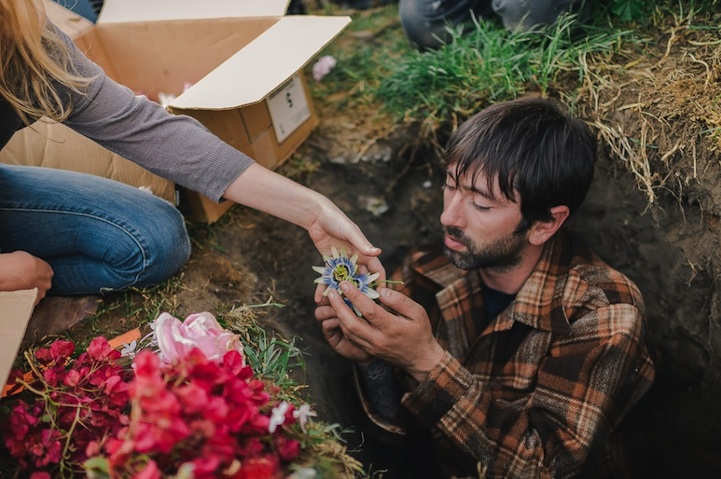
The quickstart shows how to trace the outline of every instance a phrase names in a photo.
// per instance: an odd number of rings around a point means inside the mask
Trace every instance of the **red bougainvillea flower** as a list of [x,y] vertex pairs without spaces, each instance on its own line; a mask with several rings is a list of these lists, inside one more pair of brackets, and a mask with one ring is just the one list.
[[119,353],[113,350],[105,338],[99,337],[92,340],[86,351],[74,359],[75,345],[68,340],[57,340],[48,347],[39,349],[25,355],[31,367],[28,373],[17,372],[11,375],[9,383],[27,390],[21,398],[10,397],[6,399],[10,413],[0,428],[0,435],[10,454],[17,460],[24,477],[61,477],[54,475],[62,462],[64,471],[80,471],[89,454],[95,454],[106,438],[115,434],[129,421],[126,414],[129,408],[129,382],[133,375],[128,362],[121,362]]
[[34,378],[21,371],[12,372],[9,381],[27,389],[28,395],[12,399],[7,408],[10,412],[0,428],[3,442],[20,467],[19,476],[34,479],[93,477],[132,479],[231,479],[272,479],[284,477],[302,452],[300,436],[313,413],[307,403],[298,407],[278,397],[281,389],[255,377],[252,368],[246,364],[238,336],[222,329],[213,316],[207,313],[189,316],[184,322],[164,313],[156,319],[154,334],[158,348],[146,347],[125,356],[102,337],[94,338],[78,357],[73,342],[61,340],[27,355]]

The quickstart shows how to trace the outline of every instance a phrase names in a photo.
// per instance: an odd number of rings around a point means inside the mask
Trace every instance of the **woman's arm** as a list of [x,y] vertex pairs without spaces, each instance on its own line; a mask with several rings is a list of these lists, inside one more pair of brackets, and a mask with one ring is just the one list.
[[256,164],[251,158],[224,142],[191,117],[170,114],[159,105],[136,96],[127,88],[107,77],[102,70],[79,51],[69,38],[65,37],[77,70],[84,75],[96,77],[84,96],[70,90],[64,92],[73,103],[73,112],[67,122],[68,126],[112,151],[163,177],[207,196],[214,201],[224,198],[281,218],[306,229],[320,253],[329,255],[332,246],[358,252],[362,263],[384,278],[384,270],[377,257],[381,250],[372,247],[359,228],[331,201],[323,195]]

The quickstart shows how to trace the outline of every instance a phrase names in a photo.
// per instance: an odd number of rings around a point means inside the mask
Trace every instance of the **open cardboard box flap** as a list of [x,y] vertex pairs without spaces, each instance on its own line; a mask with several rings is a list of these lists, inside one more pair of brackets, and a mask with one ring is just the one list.
[[8,377],[16,358],[37,298],[37,289],[10,292],[0,292],[0,307],[3,311],[0,315],[0,328],[2,332],[0,336],[0,378],[3,386],[6,384]]
[[[350,21],[349,17],[290,16],[282,18],[271,27],[170,103],[172,109],[223,109],[234,108],[260,102],[307,64],[311,58],[337,36]],[[272,51],[273,61],[268,61],[268,53]]]

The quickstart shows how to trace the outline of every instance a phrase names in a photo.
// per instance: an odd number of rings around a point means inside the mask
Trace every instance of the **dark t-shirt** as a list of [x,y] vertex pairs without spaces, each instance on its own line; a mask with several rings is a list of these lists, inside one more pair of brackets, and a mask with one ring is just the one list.
[[17,130],[18,130],[23,126],[20,117],[15,112],[8,102],[0,99],[0,125],[4,125],[0,130],[0,149],[2,149],[9,141]]
[[495,290],[484,285],[483,287],[484,309],[484,323],[479,330],[483,330],[487,324],[491,322],[515,299],[516,295],[514,294],[508,294]]

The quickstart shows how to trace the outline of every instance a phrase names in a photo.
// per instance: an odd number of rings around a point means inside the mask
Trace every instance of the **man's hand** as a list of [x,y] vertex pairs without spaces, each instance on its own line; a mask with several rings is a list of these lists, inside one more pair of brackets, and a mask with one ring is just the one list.
[[380,300],[389,310],[385,309],[366,296],[349,282],[342,282],[341,287],[343,293],[363,315],[359,318],[346,304],[341,296],[335,291],[330,291],[327,296],[337,317],[340,328],[348,342],[355,345],[370,355],[384,360],[404,370],[420,382],[424,380],[428,374],[440,361],[444,354],[444,350],[433,336],[428,316],[424,308],[403,294],[384,287],[379,289]]
[[0,291],[16,291],[37,288],[38,292],[37,302],[43,298],[50,288],[53,275],[53,271],[50,265],[41,259],[31,255],[23,250],[10,253],[4,253],[0,254]]
[[331,347],[342,356],[362,365],[368,364],[373,359],[370,355],[347,339],[342,332],[340,328],[340,324],[335,311],[330,305],[326,298],[322,298],[315,311],[315,316],[317,320],[321,322],[321,327],[325,338]]

